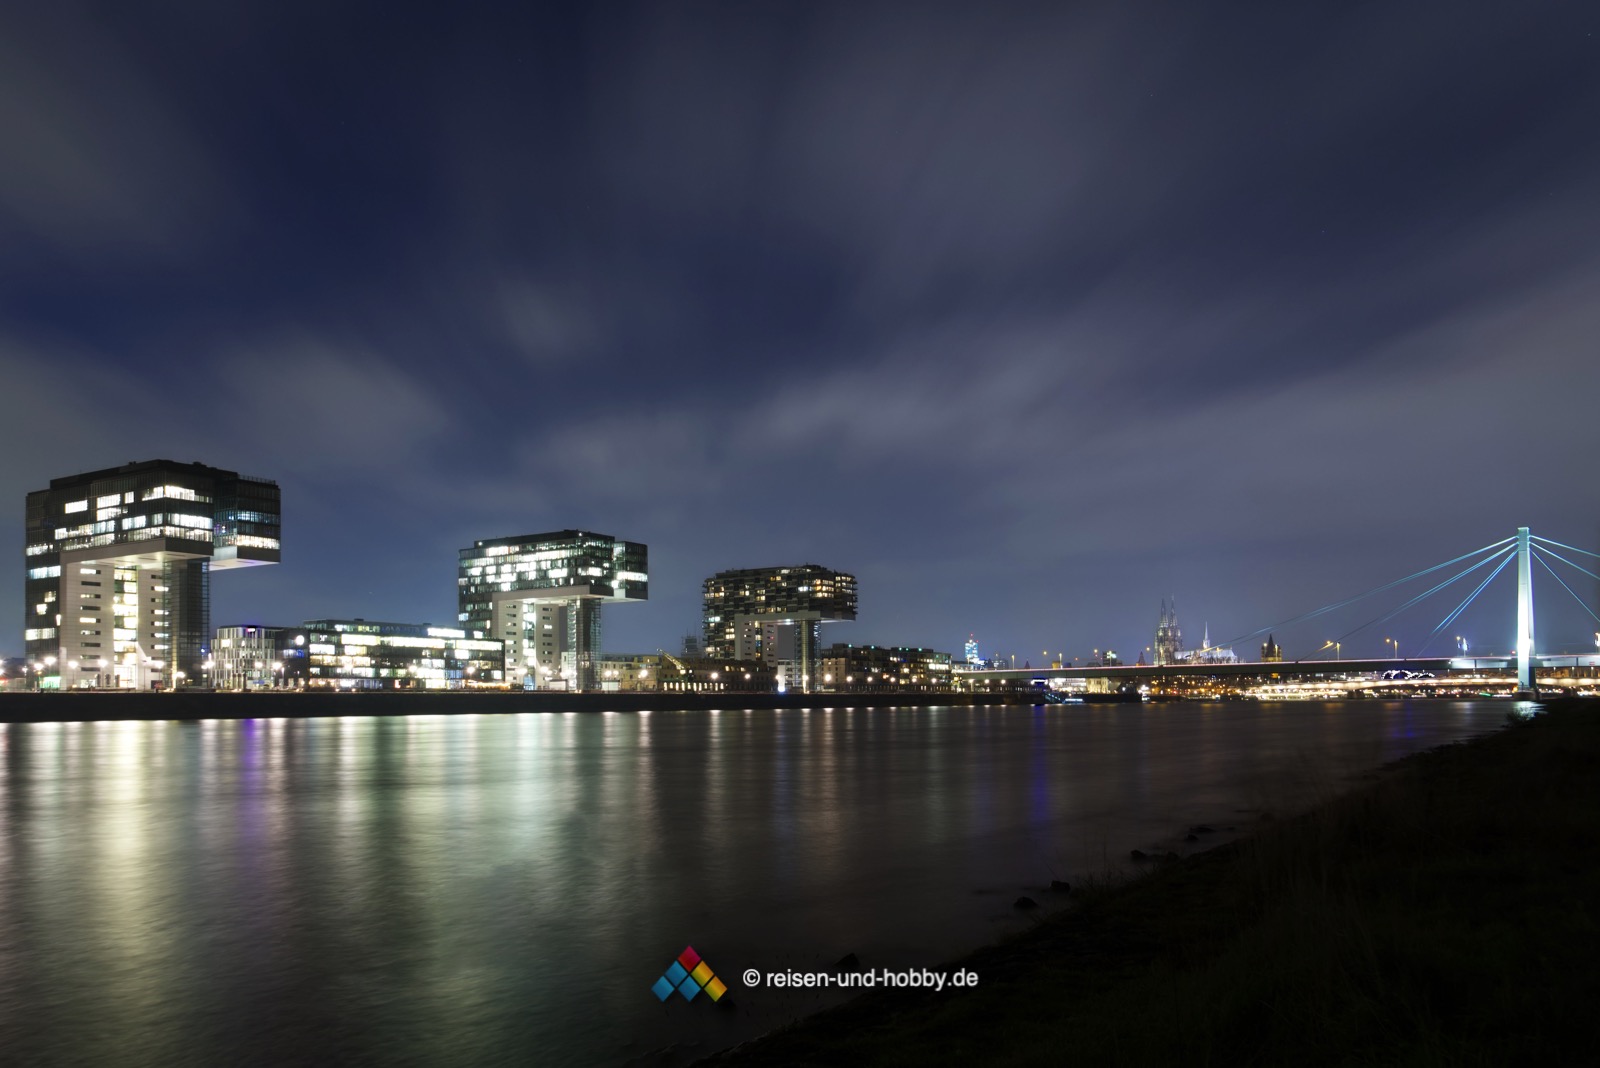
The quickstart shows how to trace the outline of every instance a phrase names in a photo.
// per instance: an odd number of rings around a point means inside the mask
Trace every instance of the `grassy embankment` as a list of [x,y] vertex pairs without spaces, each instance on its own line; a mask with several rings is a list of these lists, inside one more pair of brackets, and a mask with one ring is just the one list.
[[958,962],[982,976],[976,991],[872,993],[715,1059],[729,1065],[990,1063],[1265,1064],[1600,1064],[1600,702],[1571,702],[1487,737],[1410,757],[1301,817],[1266,825],[1253,837],[1162,868],[1131,883],[1074,892],[1080,903],[1021,937]]

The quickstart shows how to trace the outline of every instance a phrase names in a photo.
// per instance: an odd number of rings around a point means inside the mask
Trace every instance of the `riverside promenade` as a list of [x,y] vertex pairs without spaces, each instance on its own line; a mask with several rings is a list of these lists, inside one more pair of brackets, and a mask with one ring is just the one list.
[[592,712],[680,711],[720,709],[880,708],[1031,704],[1037,699],[1029,693],[967,694],[912,692],[834,693],[826,694],[729,692],[714,693],[664,692],[571,693],[511,691],[243,692],[182,691],[176,692],[36,692],[0,693],[0,723],[297,718]]

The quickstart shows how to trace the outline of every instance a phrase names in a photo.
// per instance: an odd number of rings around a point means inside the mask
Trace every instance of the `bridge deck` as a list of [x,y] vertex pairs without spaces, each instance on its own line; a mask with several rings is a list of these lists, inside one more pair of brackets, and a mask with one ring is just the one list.
[[[1153,665],[1132,665],[965,670],[957,667],[954,678],[975,681],[1028,681],[1038,678],[1137,680],[1173,677],[1297,677],[1379,673],[1390,670],[1423,671],[1437,673],[1515,669],[1515,656],[1463,657],[1317,660]],[[1541,655],[1535,658],[1539,669],[1566,667],[1600,667],[1600,655]]]

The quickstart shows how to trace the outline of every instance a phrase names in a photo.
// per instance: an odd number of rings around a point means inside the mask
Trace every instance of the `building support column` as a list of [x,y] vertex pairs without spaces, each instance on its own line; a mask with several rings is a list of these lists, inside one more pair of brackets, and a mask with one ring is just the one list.
[[802,620],[796,623],[797,631],[797,651],[802,677],[801,681],[803,692],[810,693],[816,689],[817,673],[819,668],[818,651],[820,636],[820,622],[815,620]]

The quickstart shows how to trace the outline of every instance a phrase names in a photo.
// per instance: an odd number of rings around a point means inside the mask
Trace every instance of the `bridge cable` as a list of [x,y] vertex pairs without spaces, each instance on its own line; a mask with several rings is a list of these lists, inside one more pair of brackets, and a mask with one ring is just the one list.
[[[1341,643],[1347,638],[1358,632],[1376,624],[1388,621],[1404,611],[1476,570],[1498,560],[1501,556],[1489,556],[1452,577],[1423,592],[1386,614],[1361,625],[1342,635],[1336,640]],[[1510,547],[1503,555],[1514,554],[1516,550]]]
[[1358,595],[1288,619],[1226,641],[1218,642],[1213,646],[1225,646],[1255,638],[1272,631],[1317,617],[1429,574],[1484,553],[1496,550],[1515,541],[1515,537],[1509,537],[1399,579],[1384,584]]
[[1600,618],[1582,599],[1549,565],[1543,558],[1542,554],[1535,550],[1534,555],[1540,563],[1580,605],[1599,624]]
[[1569,560],[1550,549],[1544,548],[1542,551],[1586,574],[1587,576],[1600,580],[1600,576]]
[[1532,539],[1544,543],[1593,557],[1600,558],[1600,553],[1597,553],[1575,547],[1536,535],[1530,535]]
[[1428,646],[1437,635],[1458,617],[1494,578],[1509,564],[1516,554],[1516,552],[1507,555],[1489,576],[1452,612],[1439,623],[1423,642],[1420,651],[1425,652]]

